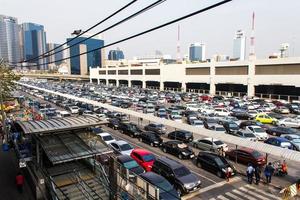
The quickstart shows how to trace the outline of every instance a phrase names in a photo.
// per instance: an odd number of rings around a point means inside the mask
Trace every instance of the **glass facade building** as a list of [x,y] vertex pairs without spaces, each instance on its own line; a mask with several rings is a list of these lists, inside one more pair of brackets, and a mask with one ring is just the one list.
[[118,49],[116,50],[110,50],[108,56],[108,60],[120,60],[124,59],[124,55],[123,51],[122,51]]
[[[70,48],[69,52],[70,56],[71,57],[78,54],[83,52],[80,51],[80,44],[82,44],[86,46],[86,51],[88,51],[104,46],[104,41],[100,39],[95,38],[91,38],[85,41],[81,42],[79,42],[86,38],[87,37],[82,36],[77,38],[70,42],[71,38],[66,39],[69,43],[67,44],[70,46],[78,42],[80,43]],[[89,71],[89,67],[93,68],[98,67],[96,66],[102,67],[101,58],[101,49],[96,51],[88,53],[86,56],[87,70],[88,73]],[[77,56],[70,59],[70,64],[71,74],[79,75],[82,74],[81,69],[81,65],[83,65],[83,63],[81,63],[81,56]]]
[[17,20],[18,19],[13,17],[2,15],[0,15],[0,58],[2,58],[11,65],[21,61],[20,46],[19,28]]
[[[46,34],[44,30],[44,26],[42,25],[37,24],[33,23],[23,23],[21,26],[22,31],[23,57],[26,60],[28,60],[36,57],[46,52]],[[29,62],[31,63],[38,64],[37,69],[46,70],[47,66],[42,64],[45,63],[47,59],[41,59],[39,60],[33,60]]]
[[[53,62],[55,62],[50,64],[54,65],[52,64],[59,65],[64,61],[58,61],[62,59],[63,59],[63,51],[58,53],[57,53],[48,57],[47,58],[47,63]],[[46,52],[50,51],[59,46],[59,44],[51,43],[47,43]],[[49,53],[51,54],[64,48],[62,47],[59,48]]]
[[194,62],[197,61],[205,61],[205,46],[204,44],[194,43],[193,45],[192,43],[189,49],[189,57],[190,61]]

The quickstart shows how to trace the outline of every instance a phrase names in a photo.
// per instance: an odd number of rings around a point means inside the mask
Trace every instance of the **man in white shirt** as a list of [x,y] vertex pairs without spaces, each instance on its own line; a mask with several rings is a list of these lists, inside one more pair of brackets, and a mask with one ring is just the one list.
[[247,169],[246,174],[247,172],[248,182],[250,184],[252,184],[253,179],[253,175],[255,171],[255,170],[251,164],[249,162]]

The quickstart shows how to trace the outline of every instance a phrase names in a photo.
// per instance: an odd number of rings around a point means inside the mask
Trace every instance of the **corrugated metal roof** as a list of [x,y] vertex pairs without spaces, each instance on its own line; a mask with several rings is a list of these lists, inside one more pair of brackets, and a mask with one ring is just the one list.
[[77,116],[79,117],[74,117],[58,118],[46,120],[34,121],[18,121],[15,123],[19,124],[25,134],[34,134],[49,133],[62,131],[78,129],[82,128],[86,128],[94,126],[106,124],[107,122],[92,116]]

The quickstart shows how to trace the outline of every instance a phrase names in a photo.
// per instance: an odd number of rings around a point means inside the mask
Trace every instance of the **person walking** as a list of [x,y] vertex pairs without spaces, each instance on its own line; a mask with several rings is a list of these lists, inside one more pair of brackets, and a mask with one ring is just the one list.
[[225,171],[225,177],[227,182],[229,182],[229,180],[231,176],[233,171],[231,167],[227,167]]
[[271,183],[271,179],[274,172],[274,167],[273,167],[271,162],[269,162],[267,166],[265,168],[264,173],[266,177],[266,180],[267,184]]
[[253,179],[253,175],[255,170],[252,165],[253,164],[249,163],[247,168],[246,175],[247,173],[248,183],[251,184],[252,184]]
[[255,168],[255,173],[254,171],[255,175],[255,183],[258,185],[260,181],[261,175],[261,170],[259,166],[257,165]]
[[24,178],[24,177],[19,171],[16,177],[16,185],[19,192],[22,193],[23,192]]

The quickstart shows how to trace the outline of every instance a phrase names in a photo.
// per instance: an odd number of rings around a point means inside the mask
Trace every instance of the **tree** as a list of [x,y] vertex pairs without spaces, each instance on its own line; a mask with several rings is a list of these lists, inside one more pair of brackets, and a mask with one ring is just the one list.
[[4,109],[4,101],[8,100],[11,96],[11,92],[15,89],[16,83],[14,82],[20,80],[20,76],[16,75],[9,67],[4,61],[3,59],[0,59],[0,106],[2,122],[2,127],[4,134],[5,132],[6,142],[7,140],[7,129],[5,123],[6,117]]

